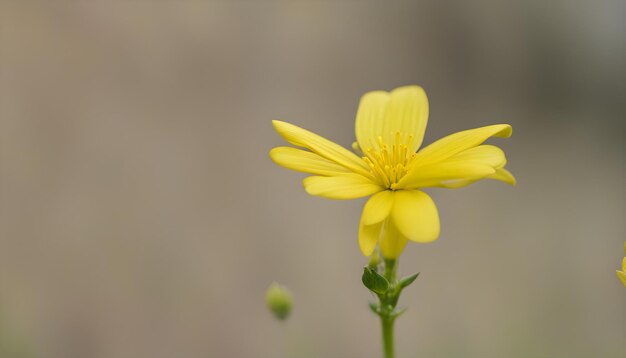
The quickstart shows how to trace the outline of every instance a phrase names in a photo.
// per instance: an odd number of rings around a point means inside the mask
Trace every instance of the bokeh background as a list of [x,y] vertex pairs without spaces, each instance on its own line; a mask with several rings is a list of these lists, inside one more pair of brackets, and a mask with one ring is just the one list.
[[[284,119],[349,146],[353,140],[353,120],[361,93],[419,83],[429,94],[431,113],[425,144],[457,130],[502,122],[514,125],[514,137],[491,142],[504,148],[520,184],[513,188],[497,182],[482,182],[461,190],[429,190],[440,208],[442,237],[430,245],[409,245],[401,261],[402,273],[423,272],[401,300],[410,310],[398,321],[397,342],[399,357],[468,357],[623,358],[626,354],[626,291],[614,275],[622,260],[626,228],[624,114],[626,74],[625,1],[313,1],[80,1],[44,2],[8,0],[0,2],[0,141],[1,145],[0,240],[0,357],[110,358],[165,357],[380,357],[378,320],[366,307],[370,296],[359,280],[364,263],[355,240],[362,201],[330,201],[305,195],[300,182],[304,176],[273,165],[267,151],[283,142],[269,124],[272,119]],[[296,298],[295,310],[287,323],[276,322],[263,305],[264,290],[274,279],[290,287]]]

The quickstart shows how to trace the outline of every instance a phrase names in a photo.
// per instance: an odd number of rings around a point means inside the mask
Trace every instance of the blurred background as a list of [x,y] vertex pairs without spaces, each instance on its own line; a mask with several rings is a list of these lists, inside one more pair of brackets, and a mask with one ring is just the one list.
[[[621,264],[626,230],[624,108],[626,93],[626,4],[622,1],[367,1],[256,2],[236,1],[79,1],[45,2],[7,0],[0,2],[0,357],[118,358],[221,357],[380,357],[379,322],[366,306],[371,297],[360,281],[363,259],[355,242],[362,201],[330,201],[306,195],[300,182],[304,175],[275,166],[266,155],[272,147],[285,144],[271,127],[271,119],[287,120],[349,147],[359,96],[368,91],[418,83],[429,94],[431,113],[425,144],[459,130],[497,123],[513,124],[514,137],[490,141],[506,150],[517,188],[488,180],[460,190],[429,190],[440,208],[442,237],[430,245],[408,245],[400,266],[401,273],[423,272],[416,283],[404,293],[400,304],[411,307],[396,325],[399,357],[510,357],[623,358],[626,354],[626,291],[614,274]],[[291,288],[296,300],[293,316],[283,324],[274,320],[263,304],[264,291],[274,279]]]

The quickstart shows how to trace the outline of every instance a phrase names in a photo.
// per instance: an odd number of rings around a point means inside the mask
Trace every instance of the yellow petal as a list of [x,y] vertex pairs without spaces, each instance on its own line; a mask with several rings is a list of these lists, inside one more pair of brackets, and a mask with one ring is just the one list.
[[383,134],[383,125],[385,118],[385,114],[390,98],[390,93],[382,91],[374,91],[364,94],[361,98],[357,112],[355,123],[355,133],[360,149],[365,150],[372,148],[378,150],[378,138]]
[[401,234],[411,240],[422,243],[434,241],[438,238],[440,231],[440,225],[438,211],[433,201],[426,193],[419,191],[400,190],[395,193],[394,198],[394,203],[391,216],[393,222]]
[[388,219],[384,222],[381,234],[379,245],[381,252],[384,258],[389,259],[395,259],[399,257],[403,251],[408,241],[408,239],[401,233],[393,222],[393,220]]
[[503,167],[506,163],[506,158],[504,152],[498,147],[491,145],[480,145],[466,150],[444,160],[446,163],[457,162],[474,162],[497,168]]
[[513,175],[507,170],[503,168],[498,168],[495,173],[488,175],[483,178],[474,179],[470,180],[455,180],[443,182],[435,186],[443,188],[455,189],[467,186],[476,182],[482,179],[493,179],[501,181],[511,185],[516,185],[516,181]]
[[311,195],[320,196],[331,199],[338,199],[342,200],[359,198],[371,195],[384,189],[367,178],[357,174],[351,173],[328,177],[318,176],[313,176],[305,178],[303,182],[306,192]]
[[624,286],[625,288],[626,286],[626,272],[618,271],[616,271],[618,277]]
[[362,252],[366,256],[370,256],[372,253],[378,241],[383,223],[390,213],[393,203],[393,192],[385,190],[375,194],[368,200],[363,209],[359,226],[359,246]]
[[499,137],[509,137],[512,133],[512,129],[510,125],[504,124],[500,124],[467,130],[455,133],[438,140],[419,151],[415,159],[415,165],[425,165],[439,162],[451,157],[468,149],[477,146],[481,144],[490,137],[494,136]]
[[483,164],[471,162],[443,162],[429,165],[413,169],[398,182],[398,188],[411,189],[425,187],[440,186],[444,183],[452,181],[465,180],[477,180],[483,178],[496,172],[496,170],[490,166]]
[[378,223],[373,225],[365,225],[363,222],[363,215],[359,226],[358,239],[359,247],[364,256],[370,256],[373,252],[375,248],[379,238],[383,222]]
[[389,93],[381,91],[369,92],[362,97],[357,114],[355,128],[358,143],[363,150],[372,149],[379,150],[379,136],[383,143],[390,147],[395,144],[397,133],[401,135],[400,139],[402,143],[407,145],[410,152],[414,152],[418,149],[422,142],[427,123],[429,107],[427,97],[423,89],[418,86],[407,86],[397,88]]
[[408,144],[410,152],[414,152],[420,147],[423,140],[428,118],[429,109],[428,100],[426,94],[422,88],[418,86],[407,86],[394,89],[391,93],[391,98],[385,116],[385,121],[383,129],[383,133],[388,137],[382,137],[388,145],[395,142],[396,131],[411,136],[411,140],[403,143]]
[[372,196],[367,202],[364,207],[362,215],[362,220],[365,225],[372,225],[381,222],[387,218],[391,210],[393,203],[393,192],[386,190],[378,193]]
[[622,270],[625,271],[626,271],[626,257],[625,257],[622,262]]
[[481,179],[477,179],[469,180],[464,179],[462,180],[454,180],[443,182],[437,185],[434,185],[437,187],[451,189],[456,189],[464,187],[474,183],[480,180]]
[[401,183],[410,188],[432,186],[447,188],[460,188],[471,184],[483,178],[488,178],[502,181],[514,185],[516,179],[507,171],[503,167],[506,163],[506,158],[504,153],[500,148],[490,145],[479,145],[479,146],[468,149],[442,161],[437,163],[423,166],[417,165],[412,168],[410,173]]
[[327,176],[349,173],[350,171],[346,168],[340,165],[330,161],[314,153],[290,147],[279,147],[271,149],[269,156],[275,163],[288,169],[313,174]]
[[339,164],[349,169],[354,172],[367,176],[371,175],[368,167],[362,159],[350,151],[335,143],[309,131],[285,122],[274,120],[272,122],[276,130],[285,140],[294,145],[306,148],[326,159]]
[[489,175],[485,178],[499,180],[511,185],[516,185],[516,180],[512,173],[511,173],[507,170],[504,168],[498,168],[497,170],[496,168],[496,173]]

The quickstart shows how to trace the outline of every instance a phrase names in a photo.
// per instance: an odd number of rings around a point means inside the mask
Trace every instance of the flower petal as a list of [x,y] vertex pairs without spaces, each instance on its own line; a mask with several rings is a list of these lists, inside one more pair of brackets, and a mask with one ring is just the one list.
[[359,146],[362,150],[366,150],[370,148],[379,149],[378,138],[383,134],[383,124],[385,120],[385,114],[390,98],[390,93],[382,91],[374,91],[364,94],[361,98],[357,112],[355,123],[355,133]]
[[482,164],[497,168],[503,167],[506,163],[506,158],[504,152],[498,147],[491,145],[479,145],[459,153],[445,160],[446,163],[461,162],[473,162]]
[[349,169],[354,172],[367,176],[371,176],[369,168],[362,159],[350,151],[335,143],[309,131],[285,122],[274,120],[272,122],[276,130],[285,140],[294,145],[306,148],[326,159],[337,163]]
[[398,188],[413,189],[427,187],[440,186],[443,182],[462,180],[477,180],[496,173],[496,169],[484,164],[472,162],[449,162],[444,162],[423,166],[413,169],[398,182]]
[[372,196],[366,203],[363,209],[362,218],[364,225],[372,225],[384,221],[388,216],[391,211],[393,204],[393,192],[386,190],[378,193]]
[[400,134],[400,141],[408,146],[410,152],[415,152],[422,143],[427,122],[429,109],[427,97],[423,89],[418,86],[403,86],[395,89],[389,93],[381,91],[369,92],[362,97],[357,114],[355,128],[357,140],[361,148],[365,151],[369,149],[380,150],[379,138],[382,138],[382,142],[390,147],[396,143],[396,134]]
[[474,183],[482,179],[475,179],[471,180],[463,179],[461,180],[456,180],[444,182],[437,185],[435,186],[437,187],[451,189],[456,189],[464,187]]
[[[438,163],[424,166],[415,166],[404,181],[403,184],[410,188],[432,186],[447,188],[460,188],[471,184],[481,179],[486,178],[500,180],[513,185],[515,184],[515,179],[512,174],[503,168],[506,163],[506,158],[504,153],[500,148],[490,145],[480,145],[459,153]],[[493,168],[491,170],[486,167]]]
[[383,139],[386,144],[390,145],[395,143],[395,137],[397,132],[410,136],[410,138],[403,138],[402,143],[407,144],[410,152],[415,152],[421,146],[423,139],[427,123],[429,110],[428,100],[425,92],[420,86],[407,86],[394,89],[391,93],[391,98],[385,114],[385,120],[383,128]]
[[383,222],[378,223],[373,225],[365,225],[363,222],[363,215],[359,226],[358,239],[359,247],[364,256],[370,256],[373,252],[375,248],[379,238]]
[[314,153],[290,147],[275,147],[270,152],[270,157],[275,163],[288,169],[313,174],[327,176],[349,173],[350,171],[346,168],[334,162],[332,162]]
[[505,138],[511,136],[512,132],[511,126],[506,124],[497,124],[458,132],[440,139],[424,148],[417,153],[415,160],[415,165],[423,165],[435,163],[442,161],[468,149],[480,145],[491,136],[501,137]]
[[498,168],[497,170],[496,168],[496,173],[489,175],[485,178],[499,180],[511,185],[516,185],[516,180],[512,173],[511,173],[507,170],[504,168]]
[[426,193],[419,191],[400,190],[395,193],[394,198],[394,203],[391,215],[391,219],[401,234],[413,241],[425,243],[433,241],[438,238],[440,231],[440,225],[438,211],[433,201]]
[[503,168],[499,168],[492,174],[488,175],[483,178],[474,179],[468,180],[465,179],[461,180],[456,180],[443,182],[435,186],[443,188],[455,189],[467,186],[476,182],[482,179],[492,179],[502,181],[513,186],[516,185],[516,180],[512,174],[507,170]]
[[616,271],[618,277],[624,286],[625,288],[626,286],[626,272],[618,271]]
[[392,220],[390,218],[385,221],[383,225],[382,232],[379,244],[380,249],[382,254],[384,258],[389,259],[394,259],[398,258],[403,251],[408,241],[407,237],[402,234],[398,229]]
[[306,192],[311,195],[320,196],[331,199],[338,199],[342,200],[359,198],[371,195],[383,190],[383,188],[369,179],[357,174],[349,173],[330,177],[318,176],[313,176],[305,178],[303,182]]

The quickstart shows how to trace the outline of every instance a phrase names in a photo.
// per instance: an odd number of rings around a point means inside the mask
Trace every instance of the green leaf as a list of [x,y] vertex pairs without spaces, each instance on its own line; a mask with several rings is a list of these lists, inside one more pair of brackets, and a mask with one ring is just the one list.
[[373,292],[378,294],[382,294],[386,292],[389,287],[389,283],[386,278],[382,276],[375,271],[368,267],[364,267],[364,271],[362,277],[362,281],[365,286]]
[[412,275],[402,278],[399,282],[399,284],[402,289],[408,286],[414,282],[419,275],[420,274],[419,272]]

